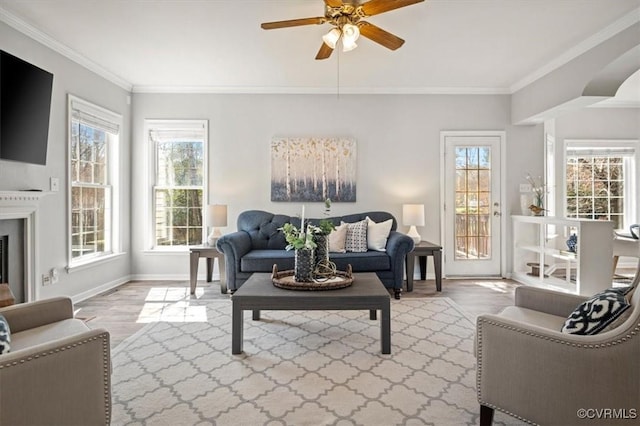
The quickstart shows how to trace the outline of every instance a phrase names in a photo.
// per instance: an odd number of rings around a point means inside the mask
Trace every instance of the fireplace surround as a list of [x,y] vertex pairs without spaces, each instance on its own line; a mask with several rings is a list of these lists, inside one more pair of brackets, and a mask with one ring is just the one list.
[[41,198],[49,194],[47,192],[25,191],[0,191],[0,221],[15,219],[23,220],[24,255],[23,258],[24,268],[23,281],[24,301],[33,301],[38,300],[39,290],[37,278],[39,275],[39,269],[37,260],[39,251],[38,238],[38,228],[39,224],[38,211]]

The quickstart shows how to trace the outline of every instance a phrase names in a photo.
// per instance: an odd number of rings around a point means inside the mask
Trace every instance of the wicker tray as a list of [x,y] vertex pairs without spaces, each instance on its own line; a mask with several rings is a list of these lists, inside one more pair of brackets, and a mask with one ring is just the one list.
[[352,269],[349,264],[346,271],[336,271],[336,276],[333,278],[319,281],[309,282],[296,282],[294,279],[294,270],[288,270],[279,272],[276,265],[273,266],[272,279],[273,285],[280,288],[292,290],[301,290],[314,291],[331,290],[345,288],[351,286],[353,283]]

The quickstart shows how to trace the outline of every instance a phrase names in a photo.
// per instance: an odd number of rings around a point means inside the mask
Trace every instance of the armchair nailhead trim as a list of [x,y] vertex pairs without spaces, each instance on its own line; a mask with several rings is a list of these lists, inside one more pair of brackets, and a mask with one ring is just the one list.
[[29,361],[32,361],[42,357],[55,354],[88,343],[98,340],[101,340],[103,352],[103,365],[105,412],[105,424],[109,426],[111,419],[110,383],[109,348],[109,344],[108,333],[101,333],[103,334],[48,351],[33,355],[23,359],[4,364],[0,364],[0,369],[8,368],[14,366],[23,364]]
[[640,323],[637,323],[635,327],[626,335],[615,340],[598,344],[582,344],[573,342],[569,342],[531,332],[531,331],[478,317],[477,332],[477,367],[476,382],[477,398],[480,404],[505,413],[525,422],[531,424],[535,425],[537,424],[509,411],[488,403],[484,402],[481,394],[480,379],[482,367],[482,328],[479,323],[484,323],[520,333],[526,335],[556,343],[578,348],[591,349],[601,349],[625,343],[637,335],[640,330]]

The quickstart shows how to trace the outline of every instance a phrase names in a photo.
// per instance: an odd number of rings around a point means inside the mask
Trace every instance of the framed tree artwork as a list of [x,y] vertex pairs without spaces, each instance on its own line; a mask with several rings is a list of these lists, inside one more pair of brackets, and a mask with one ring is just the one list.
[[350,138],[315,138],[274,138],[271,143],[271,201],[289,201],[294,202],[323,201],[328,198],[335,202],[356,202],[356,141]]

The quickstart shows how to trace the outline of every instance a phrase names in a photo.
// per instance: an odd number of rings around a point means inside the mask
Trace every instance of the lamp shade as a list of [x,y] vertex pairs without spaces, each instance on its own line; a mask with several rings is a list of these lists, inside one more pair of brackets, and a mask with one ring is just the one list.
[[425,221],[424,204],[403,204],[403,224],[407,226],[425,226]]
[[208,205],[207,210],[207,222],[209,226],[214,227],[227,227],[227,205],[216,204],[214,205]]
[[341,36],[341,32],[338,28],[334,28],[331,30],[326,34],[322,37],[323,41],[325,44],[333,49],[335,49],[336,44]]

